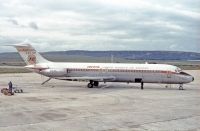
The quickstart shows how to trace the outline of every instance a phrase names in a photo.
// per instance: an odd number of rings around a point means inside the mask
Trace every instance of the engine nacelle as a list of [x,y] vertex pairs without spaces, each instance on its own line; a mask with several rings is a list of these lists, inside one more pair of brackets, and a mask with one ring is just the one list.
[[40,70],[40,74],[50,77],[63,77],[67,75],[67,69],[46,69],[41,71]]

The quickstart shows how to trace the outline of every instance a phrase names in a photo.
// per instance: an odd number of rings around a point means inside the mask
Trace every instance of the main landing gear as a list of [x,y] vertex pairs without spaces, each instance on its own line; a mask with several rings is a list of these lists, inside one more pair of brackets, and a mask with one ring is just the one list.
[[180,84],[179,86],[179,90],[185,90],[183,88],[183,84]]
[[87,86],[89,88],[93,88],[94,86],[97,87],[99,86],[99,82],[97,81],[93,81],[91,79]]

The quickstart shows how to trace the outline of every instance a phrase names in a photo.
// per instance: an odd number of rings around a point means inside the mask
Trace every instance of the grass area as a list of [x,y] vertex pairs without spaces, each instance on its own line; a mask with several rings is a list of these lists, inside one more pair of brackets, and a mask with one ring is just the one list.
[[30,73],[30,71],[26,69],[22,68],[0,68],[0,74],[14,73]]
[[21,62],[2,62],[1,61],[0,66],[25,66],[26,65],[23,61]]

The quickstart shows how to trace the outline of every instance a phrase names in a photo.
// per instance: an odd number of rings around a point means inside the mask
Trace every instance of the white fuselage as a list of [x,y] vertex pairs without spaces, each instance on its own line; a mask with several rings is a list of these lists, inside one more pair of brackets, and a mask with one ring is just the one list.
[[72,78],[74,79],[83,77],[98,78],[112,77],[113,79],[102,80],[98,80],[96,81],[113,82],[133,82],[140,83],[141,81],[145,83],[162,83],[177,84],[181,84],[188,83],[194,80],[194,78],[190,75],[181,71],[178,67],[170,65],[160,64],[130,64],[108,63],[62,63],[50,62],[48,63],[40,63],[33,66],[28,66],[26,67],[33,70],[33,71],[46,76],[53,78],[65,80],[68,80]]

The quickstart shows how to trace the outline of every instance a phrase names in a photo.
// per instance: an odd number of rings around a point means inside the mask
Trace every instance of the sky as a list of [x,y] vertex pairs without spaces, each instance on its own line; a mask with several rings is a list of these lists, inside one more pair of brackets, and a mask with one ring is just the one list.
[[1,45],[14,44],[26,41],[30,42],[38,50],[43,52],[47,51],[84,50],[156,50],[179,51],[200,52],[200,0],[130,0],[0,0],[0,52],[15,51],[14,49],[3,46]]

